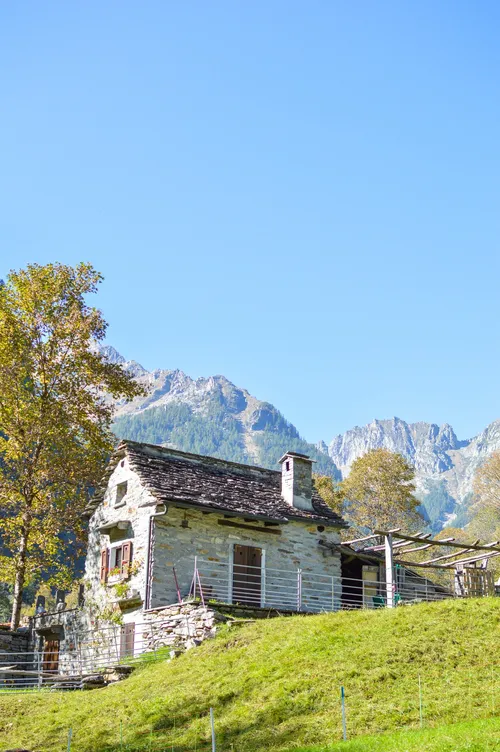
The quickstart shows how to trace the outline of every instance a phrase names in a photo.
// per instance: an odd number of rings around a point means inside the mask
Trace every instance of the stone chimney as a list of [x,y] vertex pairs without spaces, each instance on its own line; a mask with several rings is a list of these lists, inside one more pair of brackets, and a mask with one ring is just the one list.
[[294,452],[286,452],[279,461],[282,469],[282,495],[285,501],[294,508],[306,511],[314,511],[312,504],[312,465],[313,461],[306,455]]

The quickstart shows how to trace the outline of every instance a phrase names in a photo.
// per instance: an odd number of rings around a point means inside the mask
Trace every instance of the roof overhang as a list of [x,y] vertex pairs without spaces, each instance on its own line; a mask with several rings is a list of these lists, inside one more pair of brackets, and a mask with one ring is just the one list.
[[121,530],[125,530],[129,526],[130,522],[129,520],[114,520],[116,521],[111,521],[103,524],[98,527],[99,532],[105,532],[114,528]]

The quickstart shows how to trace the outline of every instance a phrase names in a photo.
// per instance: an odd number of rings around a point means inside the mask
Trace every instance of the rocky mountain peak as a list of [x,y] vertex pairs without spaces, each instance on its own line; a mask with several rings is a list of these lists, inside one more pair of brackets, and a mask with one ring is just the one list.
[[383,448],[402,454],[415,466],[417,473],[428,475],[443,472],[451,467],[452,461],[448,454],[450,450],[458,449],[461,445],[451,427],[447,424],[440,426],[431,423],[421,422],[409,424],[397,417],[383,420],[376,419],[363,427],[357,427],[335,437],[328,447],[328,453],[342,473],[343,478],[347,475],[354,460],[373,449]]
[[120,436],[157,443],[166,443],[177,448],[275,468],[279,458],[285,450],[293,449],[309,454],[317,461],[316,472],[331,474],[339,480],[348,474],[354,460],[373,449],[384,448],[404,455],[415,467],[417,488],[424,503],[429,498],[429,509],[435,509],[433,524],[447,524],[454,519],[455,510],[470,498],[475,471],[492,452],[500,450],[500,420],[494,421],[481,434],[470,440],[460,441],[449,423],[440,425],[422,421],[409,423],[396,416],[385,419],[374,419],[364,427],[357,426],[337,436],[328,445],[323,441],[309,445],[272,404],[258,399],[221,375],[193,379],[181,370],[157,369],[149,372],[135,361],[126,359],[111,346],[100,346],[100,350],[110,362],[119,363],[147,389],[147,395],[137,398],[130,403],[118,402],[116,428]]

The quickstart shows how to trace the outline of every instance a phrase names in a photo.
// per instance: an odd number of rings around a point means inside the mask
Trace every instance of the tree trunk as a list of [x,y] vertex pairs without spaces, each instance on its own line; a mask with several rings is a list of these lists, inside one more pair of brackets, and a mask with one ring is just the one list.
[[21,613],[22,599],[24,588],[26,569],[27,546],[28,536],[27,526],[23,526],[19,550],[18,561],[15,576],[13,602],[11,621],[11,630],[13,631],[17,629],[19,625]]

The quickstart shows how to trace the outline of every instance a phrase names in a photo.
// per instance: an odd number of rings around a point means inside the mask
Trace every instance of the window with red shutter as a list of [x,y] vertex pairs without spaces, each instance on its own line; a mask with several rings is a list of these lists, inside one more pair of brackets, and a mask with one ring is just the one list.
[[122,548],[121,569],[121,575],[126,577],[130,573],[128,572],[132,559],[132,542],[128,542],[123,544]]
[[107,580],[109,565],[109,552],[107,548],[106,548],[101,551],[101,560],[100,575],[100,579],[101,583],[105,583]]

